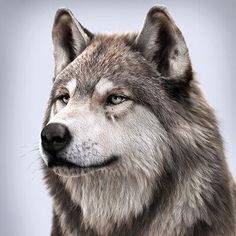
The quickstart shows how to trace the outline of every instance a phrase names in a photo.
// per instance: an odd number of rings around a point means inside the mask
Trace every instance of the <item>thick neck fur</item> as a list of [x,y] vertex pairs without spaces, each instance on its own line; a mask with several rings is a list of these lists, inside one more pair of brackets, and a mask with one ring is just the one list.
[[[201,186],[197,176],[201,174],[196,172],[195,179],[184,180],[186,182],[172,190],[168,186],[168,181],[171,181],[170,185],[175,182],[170,175],[163,176],[163,180],[166,184],[166,188],[161,195],[156,189],[150,201],[150,205],[141,208],[141,202],[138,202],[140,195],[133,199],[134,203],[129,206],[125,201],[120,201],[116,202],[114,198],[105,200],[95,196],[93,191],[89,194],[87,191],[89,187],[86,182],[81,186],[86,191],[83,193],[77,189],[78,193],[85,195],[75,203],[62,182],[58,181],[57,190],[54,194],[54,217],[58,218],[59,226],[64,235],[72,236],[73,235],[98,235],[145,235],[149,236],[164,235],[223,235],[223,231],[228,233],[224,235],[233,235],[233,218],[230,207],[227,202],[230,198],[230,194],[229,189],[222,189],[225,196],[211,195],[211,190],[208,192],[209,196],[204,196],[204,192],[200,192],[200,188],[210,188],[210,186]],[[123,220],[115,222],[115,218],[119,213]],[[74,179],[77,182],[70,181],[66,184],[78,186],[78,182]],[[116,190],[108,190],[115,193],[119,189],[119,185]],[[139,211],[139,214],[135,217],[134,211]],[[87,201],[82,203],[83,198],[87,197]],[[209,232],[209,234],[199,234],[202,232]],[[230,224],[232,228],[225,227]],[[112,202],[115,206],[109,206]],[[132,197],[128,195],[126,197]]]

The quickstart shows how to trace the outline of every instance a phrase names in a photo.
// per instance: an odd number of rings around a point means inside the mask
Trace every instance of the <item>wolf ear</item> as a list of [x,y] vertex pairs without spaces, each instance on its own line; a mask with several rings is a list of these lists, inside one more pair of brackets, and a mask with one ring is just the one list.
[[169,14],[166,8],[161,6],[155,6],[149,10],[145,20],[143,28],[139,34],[136,39],[136,46],[141,52],[145,58],[155,63],[159,72],[164,76],[174,78],[183,77],[185,73],[191,71],[191,63],[189,57],[188,50],[183,37],[182,34]]
[[64,9],[59,9],[56,13],[53,26],[52,33],[52,37],[54,49],[55,68],[54,73],[55,77],[61,71],[83,51],[87,46],[93,37],[93,34],[83,27],[76,19],[70,10],[62,8]]

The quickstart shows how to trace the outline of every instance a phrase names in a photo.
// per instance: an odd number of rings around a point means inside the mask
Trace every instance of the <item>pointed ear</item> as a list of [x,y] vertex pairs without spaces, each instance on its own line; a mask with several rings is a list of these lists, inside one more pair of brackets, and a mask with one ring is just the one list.
[[159,72],[164,76],[174,78],[180,77],[183,78],[185,73],[191,71],[191,63],[189,57],[188,50],[183,37],[182,34],[169,14],[166,8],[161,6],[156,6],[151,8],[146,17],[145,22],[143,28],[139,34],[136,39],[136,46],[141,52],[145,58],[155,63]]
[[70,10],[66,9],[59,9],[56,13],[55,17],[52,31],[52,35],[54,50],[55,67],[54,72],[55,77],[72,61],[87,47],[93,37],[93,34],[83,27],[76,19]]

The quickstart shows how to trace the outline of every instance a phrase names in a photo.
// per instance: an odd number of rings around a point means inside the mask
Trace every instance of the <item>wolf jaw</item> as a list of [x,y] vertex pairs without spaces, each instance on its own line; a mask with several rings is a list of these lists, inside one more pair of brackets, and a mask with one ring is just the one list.
[[[69,127],[73,139],[68,147],[57,155],[75,164],[78,168],[59,167],[47,168],[47,156],[43,149],[40,150],[46,163],[42,162],[46,182],[53,200],[53,217],[52,236],[71,235],[133,235],[137,236],[176,235],[235,235],[235,206],[236,190],[224,158],[222,142],[214,115],[201,94],[193,74],[187,47],[183,36],[165,7],[154,7],[148,12],[143,28],[139,34],[92,34],[79,23],[68,9],[60,9],[56,14],[52,33],[54,46],[55,70],[55,78],[43,126],[57,122]],[[105,101],[108,94],[115,91],[124,94],[130,99],[117,106],[107,106]],[[85,171],[78,167],[99,163],[112,155],[119,156],[116,162],[97,170]],[[68,104],[63,105],[55,101],[55,97],[65,89],[70,96]]]

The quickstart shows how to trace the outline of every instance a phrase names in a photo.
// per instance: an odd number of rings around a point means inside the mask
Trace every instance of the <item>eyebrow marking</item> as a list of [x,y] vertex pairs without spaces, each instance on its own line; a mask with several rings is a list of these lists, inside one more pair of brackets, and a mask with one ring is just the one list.
[[76,84],[76,79],[74,79],[70,80],[66,85],[67,90],[68,89],[70,95],[74,94],[76,88],[77,82]]
[[113,89],[114,87],[113,82],[108,80],[109,79],[104,79],[100,80],[98,84],[95,87],[96,92],[100,94],[98,95],[102,95],[101,96],[105,94],[109,91]]

